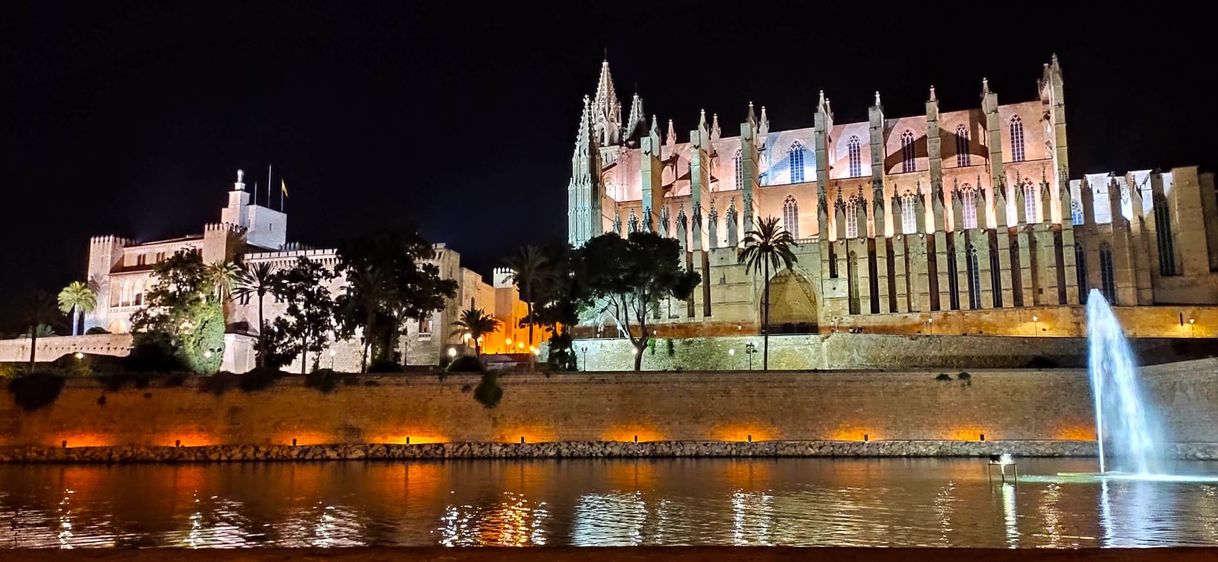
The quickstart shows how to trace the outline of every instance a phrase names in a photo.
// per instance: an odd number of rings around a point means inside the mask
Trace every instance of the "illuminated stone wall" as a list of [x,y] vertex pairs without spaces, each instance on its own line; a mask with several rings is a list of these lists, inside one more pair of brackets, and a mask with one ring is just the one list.
[[[973,371],[971,383],[935,381],[936,371],[804,373],[678,373],[533,375],[516,373],[503,376],[504,397],[498,407],[488,410],[474,400],[471,388],[479,382],[472,376],[454,376],[443,382],[433,377],[376,377],[377,386],[344,385],[327,395],[301,385],[296,377],[282,380],[269,390],[247,393],[234,389],[218,396],[199,391],[190,380],[185,387],[130,389],[109,393],[91,381],[74,381],[51,407],[32,413],[21,413],[6,393],[0,402],[0,446],[27,445],[57,446],[66,440],[69,446],[262,444],[383,443],[479,441],[499,442],[581,440],[735,440],[793,440],[922,439],[977,440],[983,432],[987,439],[1089,439],[1093,436],[1089,389],[1082,371],[991,371]],[[1152,389],[1180,412],[1168,418],[1176,440],[1217,442],[1218,359],[1179,366],[1148,368]]]

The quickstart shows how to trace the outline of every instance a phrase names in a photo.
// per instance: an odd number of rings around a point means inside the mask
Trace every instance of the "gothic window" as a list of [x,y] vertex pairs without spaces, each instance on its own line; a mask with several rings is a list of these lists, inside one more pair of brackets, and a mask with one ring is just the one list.
[[137,280],[134,286],[132,300],[132,304],[136,306],[141,306],[143,303],[144,288],[144,284],[143,280]]
[[966,229],[978,228],[977,205],[977,198],[979,194],[971,185],[966,183],[961,187],[961,197],[963,228]]
[[1037,209],[1037,190],[1033,184],[1029,181],[1025,181],[1022,185],[1024,199],[1025,213],[1027,224],[1032,224],[1038,222]]
[[789,151],[790,183],[800,183],[804,181],[804,147],[798,142],[793,143]]
[[1073,225],[1080,225],[1084,224],[1085,218],[1081,203],[1076,199],[1072,199],[1071,204],[1071,216]]
[[977,309],[981,308],[981,290],[979,269],[978,256],[976,248],[970,244],[967,249],[967,272],[969,288],[969,309]]
[[1167,276],[1176,274],[1170,214],[1170,210],[1166,198],[1161,195],[1155,195],[1153,199],[1153,206],[1161,275]]
[[432,318],[428,317],[419,320],[419,328],[418,330],[420,334],[430,334],[432,331]]
[[794,238],[799,239],[798,206],[796,199],[790,195],[785,199],[783,206],[783,218],[782,220],[783,226]]
[[1025,152],[1023,126],[1019,116],[1013,116],[1010,122],[1010,139],[1012,151],[1012,158],[1013,162],[1023,162],[1025,159]]
[[964,167],[970,165],[969,143],[969,133],[967,127],[963,124],[959,124],[956,130],[956,145],[957,167]]
[[902,132],[901,141],[902,167],[902,172],[911,172],[916,171],[914,143],[914,134],[909,130]]
[[1088,291],[1087,280],[1087,267],[1086,252],[1084,246],[1080,243],[1076,243],[1074,248],[1076,263],[1076,281],[1079,293],[1080,303],[1086,304]]
[[862,175],[861,170],[861,156],[860,141],[857,136],[852,136],[848,141],[848,148],[849,170],[850,177],[858,177]]
[[1110,304],[1116,305],[1115,280],[1113,262],[1112,249],[1108,243],[1105,243],[1100,246],[1099,252],[1101,281],[1101,291]]
[[743,189],[744,183],[744,179],[742,165],[742,152],[739,148],[735,153],[733,160],[735,169],[735,183],[736,189]]
[[915,202],[917,195],[907,192],[901,198],[902,228],[903,233],[909,234],[917,232],[917,215]]
[[846,203],[845,210],[846,232],[846,237],[849,239],[858,238],[858,213],[859,201],[858,197],[851,197]]

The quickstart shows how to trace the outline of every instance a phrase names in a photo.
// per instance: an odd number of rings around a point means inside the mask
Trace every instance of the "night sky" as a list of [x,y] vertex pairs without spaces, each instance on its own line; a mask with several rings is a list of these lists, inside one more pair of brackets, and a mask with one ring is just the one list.
[[[944,111],[978,106],[981,77],[987,76],[1001,103],[1034,99],[1041,66],[1056,51],[1064,67],[1073,174],[1194,164],[1213,171],[1218,157],[1214,30],[1195,15],[1140,13],[1135,20],[1055,20],[1041,12],[1014,19],[970,12],[923,21],[863,3],[866,13],[831,12],[822,3],[599,2],[592,7],[540,8],[514,2],[483,6],[481,2],[334,2],[324,3],[99,3],[78,7],[49,2],[7,3],[0,10],[4,217],[0,222],[0,322],[11,329],[11,300],[36,288],[53,292],[85,275],[89,235],[112,233],[146,241],[201,232],[202,223],[216,221],[239,167],[264,190],[268,162],[289,185],[289,238],[320,247],[375,226],[415,222],[432,241],[445,241],[484,275],[517,245],[566,238],[566,183],[582,94],[592,94],[605,50],[624,106],[637,85],[648,113],[674,119],[684,141],[701,108],[720,114],[726,135],[736,128],[750,100],[768,107],[773,130],[811,126],[817,89],[832,97],[837,122],[865,120],[874,90],[881,90],[887,115],[920,114],[928,86],[934,83]],[[740,7],[767,6],[765,13]]]

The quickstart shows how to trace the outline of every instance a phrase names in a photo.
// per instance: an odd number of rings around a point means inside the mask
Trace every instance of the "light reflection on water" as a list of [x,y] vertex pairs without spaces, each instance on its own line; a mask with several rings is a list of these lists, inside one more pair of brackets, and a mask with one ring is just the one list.
[[[499,546],[768,545],[1051,547],[1214,545],[1218,542],[1218,486],[1211,482],[1171,482],[1031,476],[1017,484],[987,481],[983,460],[887,459],[661,459],[649,460],[486,461],[94,466],[0,466],[0,548],[23,547],[58,548],[165,546],[200,548],[395,545]],[[1031,475],[1094,471],[1094,461],[1022,459],[1019,473]],[[1190,463],[1181,466],[1190,473],[1218,473],[1218,464]]]

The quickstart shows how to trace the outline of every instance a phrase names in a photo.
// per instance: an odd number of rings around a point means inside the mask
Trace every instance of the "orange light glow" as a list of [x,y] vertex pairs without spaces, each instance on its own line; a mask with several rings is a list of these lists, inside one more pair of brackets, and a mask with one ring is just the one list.
[[95,447],[108,446],[115,443],[111,436],[99,433],[73,433],[71,434],[62,434],[56,437],[52,442],[53,446],[60,447],[66,440],[68,448],[81,447]]
[[178,431],[170,430],[159,436],[155,444],[161,446],[175,446],[179,440],[182,447],[188,447],[207,446],[221,444],[221,441],[211,434],[197,431]]
[[844,427],[839,427],[830,437],[831,440],[840,441],[863,441],[865,435],[868,440],[879,440],[879,434],[875,429],[846,426]]
[[294,438],[297,446],[328,444],[338,442],[330,435],[325,433],[312,431],[306,431],[296,432],[286,431],[275,434],[272,439],[272,444],[285,445],[291,445]]
[[992,433],[985,428],[974,426],[968,426],[952,429],[950,436],[950,440],[967,441],[979,441],[980,435],[985,434],[987,440],[993,440],[998,439],[997,435]]
[[552,429],[542,426],[530,426],[526,427],[520,427],[505,431],[500,437],[501,441],[512,443],[520,443],[523,436],[526,443],[536,443],[551,442],[556,440],[556,434]]
[[727,441],[747,441],[751,438],[752,441],[765,441],[773,439],[775,434],[773,429],[756,425],[736,425],[734,426],[724,426],[717,429],[712,436],[714,440]]
[[398,445],[411,444],[421,444],[444,443],[448,442],[447,437],[428,431],[420,430],[418,431],[405,431],[398,433],[377,435],[368,439],[368,443],[381,444],[394,444]]
[[1090,427],[1077,426],[1073,427],[1064,428],[1055,435],[1055,438],[1061,440],[1086,441],[1094,441],[1096,438],[1094,428]]
[[664,441],[664,435],[660,433],[653,428],[639,425],[624,425],[610,428],[606,433],[602,434],[600,438],[605,441],[610,441],[633,442],[637,436],[639,442]]

